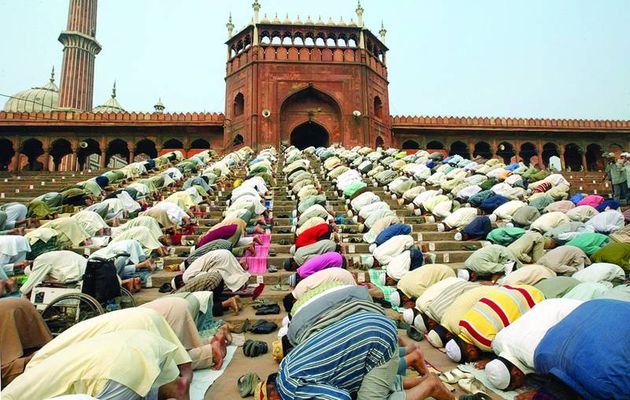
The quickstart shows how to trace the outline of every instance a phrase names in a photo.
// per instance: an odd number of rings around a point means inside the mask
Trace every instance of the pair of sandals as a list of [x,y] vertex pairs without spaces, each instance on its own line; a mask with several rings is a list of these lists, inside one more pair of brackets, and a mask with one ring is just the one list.
[[268,346],[266,342],[255,340],[247,339],[243,346],[243,352],[246,357],[254,358],[267,353],[268,351]]
[[405,322],[401,320],[397,320],[397,327],[406,331],[408,337],[414,340],[414,341],[419,342],[423,340],[424,338],[424,334],[417,330],[414,326],[410,325]]
[[238,380],[237,384],[239,392],[239,395],[243,398],[249,397],[254,395],[255,389],[257,387],[261,380],[259,376],[255,373],[251,372],[241,376]]
[[463,390],[470,394],[464,395],[459,397],[459,400],[491,400],[491,397],[485,392],[486,388],[480,381],[475,378],[473,374],[465,371],[458,367],[443,373],[438,376],[439,379],[446,384],[456,384]]
[[269,305],[264,305],[258,308],[255,314],[258,315],[276,315],[280,313],[280,308],[278,304],[267,304]]

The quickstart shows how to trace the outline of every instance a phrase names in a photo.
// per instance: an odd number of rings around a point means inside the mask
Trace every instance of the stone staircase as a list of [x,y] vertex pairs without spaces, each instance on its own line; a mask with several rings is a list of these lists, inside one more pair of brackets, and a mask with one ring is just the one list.
[[17,202],[27,203],[32,199],[48,192],[56,192],[67,186],[80,182],[101,174],[102,171],[94,171],[70,172],[23,172],[19,174],[0,176],[0,203]]

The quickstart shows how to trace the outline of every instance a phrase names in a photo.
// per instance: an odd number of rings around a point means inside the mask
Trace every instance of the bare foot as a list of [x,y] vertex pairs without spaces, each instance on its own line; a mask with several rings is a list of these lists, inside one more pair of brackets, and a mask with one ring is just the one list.
[[252,256],[255,256],[256,252],[255,251],[255,246],[253,243],[247,246],[246,245],[245,251],[249,253],[251,257]]
[[265,230],[261,227],[257,225],[254,229],[254,232],[257,234],[264,234],[265,232]]
[[16,291],[17,285],[17,280],[14,278],[8,278],[5,282],[5,288],[7,292],[8,293],[12,293]]
[[418,349],[415,349],[414,351],[408,354],[405,358],[407,365],[415,370],[419,373],[423,375],[429,374],[422,352]]
[[258,244],[261,245],[262,245],[262,240],[257,234],[255,237],[254,235],[253,242]]
[[244,271],[247,271],[248,269],[247,259],[243,258],[240,262],[241,265]]
[[234,315],[238,315],[239,313],[239,307],[237,299],[234,297],[231,298],[223,302],[223,306],[231,309],[234,313]]
[[220,370],[222,367],[225,355],[226,355],[226,346],[224,341],[215,340],[211,343],[213,362],[214,360],[214,365],[213,370]]

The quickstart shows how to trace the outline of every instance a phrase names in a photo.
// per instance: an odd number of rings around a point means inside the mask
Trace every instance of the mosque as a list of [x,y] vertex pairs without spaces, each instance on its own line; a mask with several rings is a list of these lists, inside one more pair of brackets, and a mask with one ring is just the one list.
[[160,99],[151,113],[126,110],[117,97],[115,83],[110,98],[97,107],[93,107],[94,66],[102,45],[96,40],[97,0],[70,0],[67,28],[58,38],[64,47],[60,85],[56,85],[54,69],[47,83],[15,94],[5,104],[0,116],[0,170],[16,172],[26,170],[79,170],[130,162],[178,149],[189,155],[208,147],[223,153],[244,144],[259,149],[266,145],[294,144],[300,148],[338,143],[350,148],[355,145],[394,146],[410,149],[424,148],[467,157],[478,155],[547,166],[554,157],[567,171],[597,171],[603,168],[602,152],[618,153],[630,149],[630,121],[420,116],[391,116],[389,110],[386,28],[382,26],[376,35],[364,26],[364,9],[359,1],[353,19],[296,19],[261,16],[261,4],[256,0],[252,4],[253,18],[246,28],[236,32],[231,16],[227,24],[225,108],[223,113],[167,113]]

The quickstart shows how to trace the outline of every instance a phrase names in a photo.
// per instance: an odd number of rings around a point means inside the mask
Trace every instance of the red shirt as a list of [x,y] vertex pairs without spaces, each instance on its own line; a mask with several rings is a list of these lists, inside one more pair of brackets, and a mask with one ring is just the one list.
[[321,223],[303,231],[295,240],[295,249],[302,247],[315,243],[320,240],[329,238],[332,231],[332,227],[327,223]]

